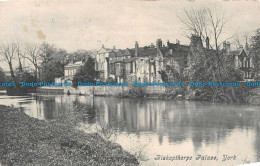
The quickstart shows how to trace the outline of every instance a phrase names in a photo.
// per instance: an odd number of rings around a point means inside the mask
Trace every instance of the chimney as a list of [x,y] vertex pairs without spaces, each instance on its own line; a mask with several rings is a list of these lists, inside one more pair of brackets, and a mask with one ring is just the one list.
[[135,45],[135,57],[139,56],[138,55],[138,50],[139,46],[138,48],[138,42],[136,40]]
[[162,48],[162,40],[161,39],[157,39],[156,44],[156,48],[158,49]]
[[104,44],[102,44],[102,48],[105,48]]
[[227,42],[227,46],[226,44],[227,50],[228,52],[231,51],[231,47],[230,42]]
[[177,38],[176,40],[176,44],[178,44],[179,46],[180,42]]
[[200,36],[196,35],[193,34],[191,37],[191,41],[190,46],[192,46],[192,47],[201,49],[203,46],[202,41]]
[[226,47],[226,41],[224,41],[223,44],[223,50],[224,50],[228,49]]
[[206,48],[209,49],[209,37],[206,37]]
[[116,50],[115,46],[113,46],[113,50]]
[[167,48],[171,47],[170,46],[169,47],[170,43],[168,39],[167,42]]

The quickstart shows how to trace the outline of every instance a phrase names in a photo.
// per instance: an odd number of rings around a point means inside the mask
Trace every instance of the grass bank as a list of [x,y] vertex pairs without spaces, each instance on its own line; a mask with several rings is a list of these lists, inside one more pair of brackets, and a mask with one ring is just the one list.
[[32,118],[14,108],[4,106],[0,106],[0,163],[3,165],[62,165],[60,166],[69,165],[96,165],[94,166],[103,165],[138,165],[137,159],[132,155],[122,149],[121,146],[105,140],[97,134],[88,134],[78,131],[74,128],[72,123],[64,123],[57,120],[48,122]]

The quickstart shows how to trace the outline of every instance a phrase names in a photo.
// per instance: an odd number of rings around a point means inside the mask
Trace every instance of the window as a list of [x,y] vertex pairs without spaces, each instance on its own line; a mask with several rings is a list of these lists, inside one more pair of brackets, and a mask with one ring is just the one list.
[[129,74],[131,71],[131,63],[126,63],[126,74]]
[[133,73],[133,62],[131,62],[131,65],[130,68],[131,66],[130,73]]
[[110,72],[111,74],[115,74],[115,64],[112,63],[110,66]]
[[116,73],[114,73],[118,76],[122,75],[121,74],[121,67],[120,63],[116,63],[115,67],[116,69],[115,68],[116,72],[115,70]]

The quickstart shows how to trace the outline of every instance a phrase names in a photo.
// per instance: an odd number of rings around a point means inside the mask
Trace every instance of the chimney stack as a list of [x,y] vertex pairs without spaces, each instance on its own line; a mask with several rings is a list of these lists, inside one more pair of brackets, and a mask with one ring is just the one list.
[[115,46],[113,46],[113,50],[116,50]]
[[226,50],[227,49],[226,45],[226,41],[224,41],[223,44],[223,50]]
[[162,47],[162,40],[161,39],[157,39],[156,44],[157,49],[163,48]]
[[167,42],[167,48],[171,47],[170,46],[169,47],[170,43],[168,39]]
[[191,41],[190,46],[192,46],[192,47],[201,49],[203,47],[202,40],[200,36],[196,35],[193,34],[191,37]]
[[138,42],[136,40],[135,45],[135,57],[138,57],[138,51],[139,45],[138,47]]
[[209,37],[206,37],[206,48],[209,49]]
[[230,52],[231,50],[231,46],[230,42],[227,42],[226,48],[227,46],[227,51]]

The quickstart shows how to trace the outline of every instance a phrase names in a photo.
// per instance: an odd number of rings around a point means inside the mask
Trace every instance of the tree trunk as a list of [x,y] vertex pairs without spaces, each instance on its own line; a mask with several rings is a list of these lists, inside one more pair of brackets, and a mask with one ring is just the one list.
[[13,69],[12,64],[12,62],[9,62],[9,66],[11,74],[12,79],[15,81],[16,81],[16,80]]

